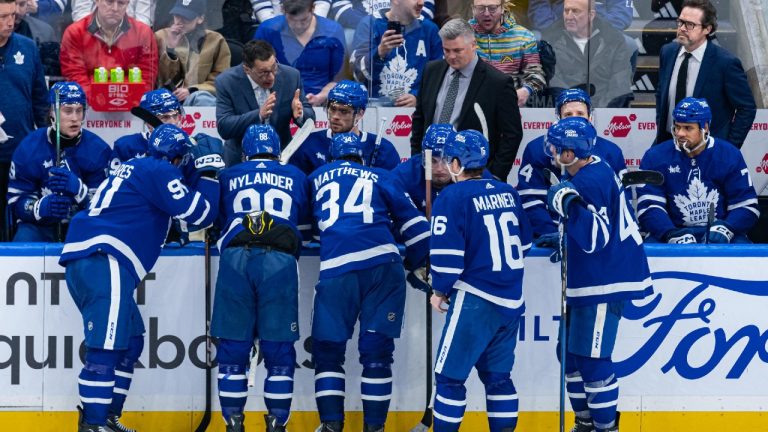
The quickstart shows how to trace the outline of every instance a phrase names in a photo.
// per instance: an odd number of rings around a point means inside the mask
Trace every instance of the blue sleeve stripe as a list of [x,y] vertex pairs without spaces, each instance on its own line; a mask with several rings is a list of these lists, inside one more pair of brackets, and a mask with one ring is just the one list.
[[9,193],[14,193],[21,194],[25,192],[25,191],[20,189],[14,188],[9,187],[7,191]]
[[336,268],[349,263],[362,261],[386,254],[393,254],[400,255],[398,248],[393,244],[390,243],[363,250],[342,255],[326,260],[321,261],[320,266],[320,270],[322,271]]
[[297,226],[297,229],[301,231],[306,231],[311,229],[311,224],[302,224]]
[[625,292],[643,291],[652,286],[652,281],[651,277],[648,277],[642,281],[630,282],[619,282],[611,284],[574,288],[567,288],[566,293],[567,297],[572,298],[579,298],[593,296],[607,295]]
[[86,250],[98,244],[108,244],[119,252],[130,261],[139,279],[143,279],[147,273],[138,257],[129,246],[119,239],[113,236],[107,235],[99,235],[80,242],[70,243],[66,243],[62,251],[62,255],[69,253],[74,253]]
[[428,223],[427,219],[423,216],[417,216],[404,223],[400,230],[400,234],[403,235],[406,230],[412,226],[420,222],[423,222]]
[[[727,207],[728,212],[738,208],[745,207],[758,204],[758,200],[756,198],[752,198],[752,199],[745,200],[738,203],[733,204]],[[759,211],[758,214],[759,216]]]
[[546,196],[547,192],[547,190],[543,189],[523,189],[518,191],[518,193],[521,197],[529,195],[539,195]]
[[477,288],[463,281],[459,280],[454,285],[455,289],[464,291],[472,294],[498,305],[512,309],[517,309],[523,306],[524,302],[522,297],[515,299],[509,299],[492,295]]
[[592,226],[591,241],[592,249],[584,251],[587,253],[591,253],[598,249],[597,248],[599,242],[602,243],[601,250],[608,242],[609,238],[609,234],[606,223],[601,216],[596,213],[592,213],[593,222]]
[[8,200],[8,204],[13,204],[21,197],[19,196],[14,196]]
[[450,255],[461,256],[463,257],[465,253],[463,250],[457,249],[433,249],[429,252],[431,256],[440,255]]
[[193,196],[192,202],[188,208],[185,212],[176,216],[176,218],[180,219],[184,219],[192,214],[193,214],[197,207],[198,202],[201,196],[200,192],[195,192]]
[[404,242],[405,247],[410,247],[410,246],[423,240],[429,238],[430,234],[430,231],[426,231],[421,234],[414,237]]
[[666,214],[667,212],[666,208],[656,205],[652,205],[638,211],[637,216],[638,217],[639,217],[648,211],[655,208],[660,210]]
[[637,201],[638,205],[639,205],[645,201],[649,201],[658,202],[664,204],[666,204],[667,201],[665,197],[660,196],[656,195],[645,194],[641,196],[640,196]]
[[523,209],[528,209],[535,206],[542,205],[542,206],[546,204],[543,201],[539,200],[533,200],[535,201],[530,201],[523,203]]
[[464,271],[463,270],[462,268],[457,268],[443,267],[432,265],[431,267],[431,271],[436,273],[455,274],[460,274]]
[[210,203],[206,200],[202,200],[205,206],[205,208],[201,216],[191,224],[195,225],[200,225],[205,220],[211,209]]

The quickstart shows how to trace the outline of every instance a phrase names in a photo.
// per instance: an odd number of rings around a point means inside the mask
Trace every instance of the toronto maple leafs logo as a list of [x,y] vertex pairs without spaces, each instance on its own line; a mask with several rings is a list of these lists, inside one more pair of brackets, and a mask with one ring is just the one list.
[[710,203],[714,203],[716,207],[719,200],[719,193],[717,189],[710,189],[697,177],[693,177],[688,186],[687,191],[687,196],[680,194],[674,196],[674,201],[682,216],[683,220],[685,226],[705,226],[707,222],[707,214]]
[[378,12],[390,8],[390,1],[374,0],[367,0],[362,2],[362,4],[366,12],[366,15],[373,15],[375,12],[378,16]]
[[677,174],[681,173],[681,170],[679,165],[677,166],[669,166],[669,168],[668,169],[670,174],[674,174],[677,173]]
[[405,58],[398,52],[387,64],[383,69],[380,75],[381,86],[380,91],[380,95],[395,98],[410,91],[414,84],[418,76],[418,72],[416,68],[409,68]]

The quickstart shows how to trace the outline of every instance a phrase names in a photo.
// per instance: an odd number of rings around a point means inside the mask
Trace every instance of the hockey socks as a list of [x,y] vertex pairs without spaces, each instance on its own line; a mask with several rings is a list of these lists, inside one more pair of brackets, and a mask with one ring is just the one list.
[[577,371],[566,373],[566,389],[571,405],[576,417],[582,419],[591,421],[591,415],[588,407],[584,385],[581,374]]
[[78,386],[80,399],[83,407],[85,422],[92,425],[106,425],[109,408],[112,402],[113,390],[115,383],[115,369],[118,359],[124,357],[125,351],[116,351],[91,348],[87,348],[85,359],[86,361],[78,377]]
[[479,372],[480,379],[485,384],[486,398],[486,409],[489,423],[490,431],[495,432],[515,429],[517,423],[519,402],[516,390],[508,374],[483,372]]
[[466,388],[462,382],[448,378],[440,374],[435,374],[436,386],[436,394],[434,404],[434,432],[457,432],[463,419],[464,414],[466,407]]
[[340,366],[333,367],[316,365],[315,374],[315,397],[320,418],[322,422],[344,421],[345,376],[344,369]]
[[364,423],[368,425],[381,425],[385,424],[391,399],[392,387],[392,372],[389,364],[371,364],[364,366],[361,381],[361,396],[363,405],[364,417]]
[[260,346],[267,371],[267,376],[264,383],[264,400],[269,414],[275,417],[279,425],[285,425],[290,415],[294,382],[293,378],[296,358],[296,353],[292,342],[275,342],[261,340]]
[[109,408],[109,415],[121,416],[125,401],[131,384],[134,371],[134,366],[143,351],[144,341],[143,336],[132,336],[129,341],[129,346],[123,357],[116,366],[115,371],[115,384],[112,397],[112,402]]
[[611,429],[615,425],[617,404],[619,395],[618,384],[614,374],[607,378],[608,379],[584,383],[584,387],[587,395],[587,401],[594,425],[597,431],[605,431]]
[[218,394],[223,416],[226,422],[229,422],[231,416],[238,414],[242,414],[247,400],[247,379],[245,365],[220,364],[218,376]]

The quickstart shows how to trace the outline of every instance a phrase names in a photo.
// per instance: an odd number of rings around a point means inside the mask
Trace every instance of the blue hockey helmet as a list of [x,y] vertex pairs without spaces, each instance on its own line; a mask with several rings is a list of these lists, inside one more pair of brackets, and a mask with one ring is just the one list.
[[558,120],[561,116],[562,106],[570,102],[582,102],[587,106],[587,110],[591,113],[592,109],[591,100],[589,96],[584,90],[576,88],[568,89],[561,91],[557,98],[555,105],[555,113]]
[[54,106],[56,102],[56,95],[58,92],[60,105],[73,105],[77,104],[81,105],[85,108],[87,105],[85,92],[79,84],[75,82],[58,82],[53,85],[49,91],[49,102],[51,106]]
[[445,145],[453,139],[456,133],[454,127],[450,124],[433,124],[428,127],[422,142],[422,155],[424,150],[432,150],[432,155],[438,159],[442,156]]
[[364,86],[358,82],[347,80],[343,80],[338,83],[329,91],[327,99],[327,104],[336,103],[350,106],[356,111],[361,110],[366,108],[368,100],[368,93]]
[[580,117],[569,117],[560,120],[549,127],[545,141],[545,153],[552,158],[554,156],[550,150],[550,146],[554,146],[558,155],[565,150],[572,150],[577,158],[581,159],[591,156],[595,143],[597,134],[595,128],[587,119]]
[[274,129],[271,125],[261,124],[253,124],[247,129],[242,141],[242,151],[246,157],[250,157],[261,154],[270,154],[274,156],[279,156],[281,151],[281,145],[279,137]]
[[164,88],[159,89],[146,92],[140,99],[140,107],[150,112],[156,116],[176,110],[181,113],[182,109],[181,105],[176,97],[168,90]]
[[330,150],[330,155],[333,160],[339,159],[343,157],[350,156],[359,157],[362,161],[364,154],[362,144],[358,136],[355,133],[349,132],[334,135],[332,139]]
[[489,144],[486,138],[479,132],[475,130],[465,130],[457,133],[453,136],[453,139],[446,143],[443,150],[443,157],[449,164],[454,158],[458,158],[463,169],[470,169],[483,168],[487,165],[489,152]]
[[685,123],[695,123],[699,124],[700,128],[704,129],[706,125],[711,124],[712,115],[711,110],[705,98],[699,98],[688,97],[681,100],[674,109],[673,114],[673,118],[674,122]]
[[148,154],[156,159],[164,159],[172,162],[178,158],[184,158],[188,153],[192,145],[188,135],[182,129],[175,125],[169,124],[163,124],[154,129],[149,138]]

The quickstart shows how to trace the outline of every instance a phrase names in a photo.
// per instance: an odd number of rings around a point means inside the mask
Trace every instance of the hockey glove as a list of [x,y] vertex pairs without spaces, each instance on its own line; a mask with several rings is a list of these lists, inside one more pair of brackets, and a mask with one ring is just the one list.
[[581,198],[574,186],[570,181],[564,181],[549,188],[547,195],[547,201],[549,209],[564,218],[567,217],[569,206],[576,201],[580,200]]
[[707,234],[708,242],[715,244],[726,244],[731,242],[734,236],[734,233],[723,220],[715,220]]
[[693,230],[689,228],[679,228],[671,230],[664,234],[663,239],[666,243],[671,244],[691,244],[698,243],[693,233]]
[[86,198],[88,194],[88,189],[87,187],[78,176],[68,169],[61,167],[54,167],[49,170],[49,178],[47,182],[48,187],[54,192],[68,196],[73,197],[78,204],[83,202]]
[[217,177],[219,171],[225,167],[223,156],[224,150],[221,140],[204,134],[199,134],[195,136],[197,144],[192,147],[190,151],[194,164],[198,176],[204,176],[213,178]]
[[66,196],[51,194],[52,195],[47,195],[36,201],[33,208],[33,213],[36,220],[40,221],[44,219],[54,219],[58,220],[65,219],[69,216],[69,209],[72,203],[72,198]]
[[545,248],[558,248],[560,239],[559,232],[554,232],[552,233],[544,234],[537,238],[533,242],[536,247]]
[[426,267],[422,267],[407,273],[406,278],[407,282],[414,288],[427,293],[431,293],[432,292],[430,275],[427,272]]

